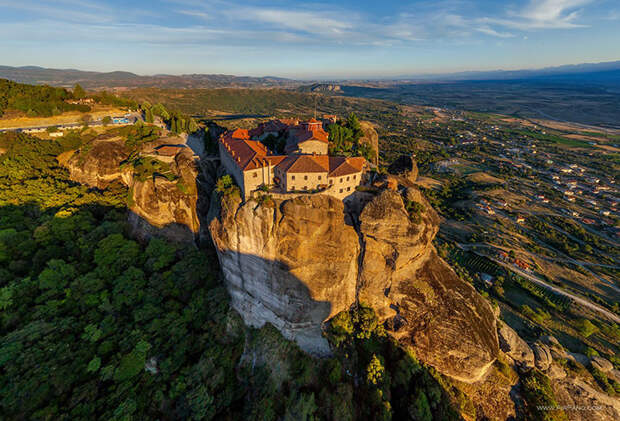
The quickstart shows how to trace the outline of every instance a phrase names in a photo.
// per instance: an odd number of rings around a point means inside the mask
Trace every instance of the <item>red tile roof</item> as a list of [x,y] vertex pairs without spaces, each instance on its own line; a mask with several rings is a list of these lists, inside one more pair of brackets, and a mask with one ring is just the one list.
[[336,177],[348,175],[360,172],[362,171],[364,167],[366,162],[365,158],[361,157],[348,157],[333,156],[329,158],[329,165],[330,169],[329,176],[332,177]]
[[227,150],[239,167],[243,170],[249,170],[259,168],[267,165],[266,157],[268,154],[268,150],[263,144],[258,141],[250,140],[248,131],[244,129],[236,129],[235,131],[227,132],[220,137],[220,141]]
[[174,156],[180,151],[187,146],[184,145],[161,145],[155,148],[155,150],[158,155],[167,156]]
[[[242,171],[250,170],[270,165],[277,166],[282,172],[301,173],[312,173],[327,172],[331,178],[362,172],[367,162],[363,157],[354,157],[350,158],[344,157],[321,155],[270,155],[269,151],[260,141],[250,140],[250,133],[244,129],[238,129],[224,133],[220,138],[220,142]],[[296,126],[290,129],[296,132],[298,143],[313,140],[327,141],[327,134],[320,126],[311,130]]]
[[289,173],[306,173],[327,172],[330,177],[338,177],[358,173],[363,170],[366,160],[360,157],[351,158],[343,157],[330,157],[326,155],[291,155],[287,156],[273,156],[267,158],[272,162],[280,161],[276,165],[281,171]]
[[323,172],[327,173],[329,169],[329,157],[325,155],[290,155],[285,158],[278,166],[279,169],[288,173],[310,173]]

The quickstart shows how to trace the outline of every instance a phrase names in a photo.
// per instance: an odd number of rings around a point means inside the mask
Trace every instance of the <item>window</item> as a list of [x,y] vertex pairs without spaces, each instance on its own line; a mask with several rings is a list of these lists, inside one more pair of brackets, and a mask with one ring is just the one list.
[[351,187],[347,187],[347,191],[350,191]]
[[318,180],[322,180],[322,176],[320,174],[318,177]]
[[353,175],[353,180],[357,179],[356,178],[356,175]]
[[333,179],[329,179],[329,184],[332,185],[333,185]]
[[348,176],[347,175],[346,180],[349,181],[350,177]]
[[342,183],[343,182],[343,178],[341,177],[339,182]]
[[258,177],[258,173],[256,172],[253,173],[253,178],[257,178]]
[[343,193],[343,189],[341,188],[339,191],[339,193]]
[[307,190],[307,186],[305,186],[304,185],[303,190]]
[[292,180],[295,180],[295,176],[293,174],[291,177]]
[[308,175],[304,176],[304,180],[308,180],[308,176],[306,176]]

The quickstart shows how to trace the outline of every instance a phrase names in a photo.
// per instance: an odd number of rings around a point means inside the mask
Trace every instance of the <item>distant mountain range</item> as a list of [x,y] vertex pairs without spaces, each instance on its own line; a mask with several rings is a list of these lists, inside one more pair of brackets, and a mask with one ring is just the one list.
[[289,79],[269,76],[261,77],[238,76],[215,74],[160,75],[144,76],[122,71],[108,72],[100,72],[84,71],[73,69],[52,69],[34,66],[14,67],[0,66],[0,78],[10,79],[21,83],[36,84],[46,84],[56,86],[69,87],[78,83],[87,89],[121,88],[155,87],[170,88],[207,88],[230,87],[285,87],[291,85],[298,85],[299,83]]
[[341,86],[348,85],[375,87],[398,84],[467,81],[497,81],[520,80],[568,83],[620,84],[620,61],[568,65],[538,69],[482,71],[472,71],[444,74],[418,74],[406,75],[390,78],[377,78],[365,80],[302,81],[272,76],[257,77],[214,74],[197,74],[171,75],[161,74],[146,76],[123,71],[105,72],[84,71],[73,69],[53,69],[34,66],[14,67],[0,66],[0,77],[24,83],[35,84],[45,84],[69,87],[78,83],[89,89],[154,87],[179,88],[257,87],[277,87],[298,88],[303,92],[342,93]]
[[588,63],[550,67],[539,69],[507,70],[483,71],[472,71],[444,74],[409,75],[392,78],[399,81],[428,81],[432,82],[441,81],[469,81],[482,80],[486,81],[497,80],[519,80],[538,79],[548,81],[556,80],[565,82],[572,81],[582,81],[586,80],[606,82],[620,82],[620,61],[612,61],[614,62]]

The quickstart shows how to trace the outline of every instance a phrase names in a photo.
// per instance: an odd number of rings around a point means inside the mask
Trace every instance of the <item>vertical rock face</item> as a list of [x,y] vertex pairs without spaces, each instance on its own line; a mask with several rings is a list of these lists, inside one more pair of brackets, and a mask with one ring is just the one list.
[[395,292],[391,289],[413,278],[415,273],[429,257],[432,248],[431,242],[437,232],[439,220],[433,209],[426,203],[424,212],[420,212],[420,222],[413,223],[405,208],[400,194],[389,190],[385,190],[364,207],[359,218],[360,222],[359,227],[365,249],[361,270],[359,294],[359,301],[370,304],[382,318],[395,316],[397,311],[395,304]]
[[[131,151],[122,138],[103,138],[95,140],[73,154],[65,164],[69,171],[72,179],[78,182],[102,189],[115,181],[120,181],[129,187],[129,206],[130,210],[128,218],[134,236],[144,240],[157,235],[176,242],[193,242],[198,234],[200,225],[196,209],[198,197],[196,184],[198,169],[190,149],[182,148],[169,164],[170,170],[168,177],[154,172],[150,177],[139,178],[134,176],[133,167],[120,165],[130,156]],[[150,144],[144,144],[142,148],[147,150]]]
[[172,174],[178,178],[171,180],[158,173],[144,180],[133,178],[127,183],[130,188],[131,202],[129,220],[134,235],[141,239],[147,239],[156,235],[162,236],[174,242],[193,242],[198,236],[200,225],[196,209],[198,198],[196,184],[198,170],[190,151],[186,150],[176,155],[170,166]]
[[288,338],[296,340],[302,348],[313,353],[326,354],[330,350],[321,334],[322,323],[359,300],[372,306],[387,324],[392,334],[406,346],[412,346],[420,358],[443,373],[464,381],[475,381],[481,377],[497,356],[498,346],[494,315],[488,303],[463,281],[437,256],[431,243],[438,229],[438,217],[421,195],[417,196],[424,207],[420,214],[409,216],[399,193],[384,191],[367,204],[360,215],[347,218],[356,221],[357,230],[345,222],[343,202],[327,196],[313,196],[275,202],[274,206],[258,205],[254,202],[241,203],[240,199],[213,199],[209,217],[209,228],[218,253],[226,284],[232,297],[232,304],[248,324],[255,326],[272,323]]
[[360,121],[360,125],[362,130],[362,136],[359,140],[360,143],[368,145],[372,148],[373,152],[372,161],[374,164],[378,164],[379,152],[379,141],[378,134],[375,129],[371,122],[364,121]]
[[421,359],[445,374],[462,381],[471,382],[480,379],[496,358],[499,351],[494,314],[489,304],[477,293],[473,287],[460,279],[454,272],[436,253],[431,243],[438,230],[439,218],[425,199],[414,191],[408,191],[406,196],[416,198],[423,208],[419,215],[410,217],[405,208],[400,194],[386,190],[367,205],[360,215],[360,231],[366,246],[362,266],[359,299],[370,303],[382,317],[388,319],[391,332],[403,345],[412,347]]
[[247,324],[258,327],[268,322],[277,327],[285,337],[296,341],[303,349],[316,354],[329,354],[329,347],[321,332],[322,323],[337,313],[346,309],[354,302],[357,273],[357,259],[360,249],[357,235],[352,227],[344,223],[344,207],[341,201],[327,196],[315,196],[275,202],[274,206],[258,205],[254,202],[240,203],[239,199],[225,198],[220,202],[216,197],[212,201],[210,231],[216,247],[233,306],[242,316]]

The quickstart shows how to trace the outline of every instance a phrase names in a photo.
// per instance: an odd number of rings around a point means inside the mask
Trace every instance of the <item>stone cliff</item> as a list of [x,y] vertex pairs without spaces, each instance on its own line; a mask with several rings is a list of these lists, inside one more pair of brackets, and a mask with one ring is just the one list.
[[175,242],[194,242],[197,238],[200,227],[197,210],[197,204],[198,198],[196,182],[198,174],[198,168],[192,157],[192,152],[186,149],[176,155],[170,166],[172,177],[155,174],[146,178],[132,177],[128,185],[130,189],[130,210],[129,221],[135,236],[142,239],[147,239],[155,235],[163,236]]
[[361,128],[363,134],[359,141],[362,144],[366,144],[372,147],[374,154],[372,161],[374,164],[378,164],[379,152],[379,139],[378,134],[375,128],[372,123],[365,121],[360,121]]
[[152,149],[160,144],[175,141],[182,143],[187,139],[181,138],[167,138],[141,145],[139,149],[126,147],[125,139],[118,137],[107,138],[103,136],[85,145],[74,153],[64,164],[69,171],[71,178],[77,182],[101,189],[105,188],[115,181],[119,181],[129,187],[128,205],[130,210],[128,219],[134,235],[141,239],[147,239],[154,235],[162,236],[176,242],[192,242],[196,240],[200,229],[197,208],[198,194],[197,181],[199,170],[191,149],[179,147],[175,156],[157,157]]
[[242,203],[238,198],[224,198],[221,202],[215,193],[209,215],[210,229],[234,308],[241,314],[247,324],[258,327],[268,322],[274,325],[289,339],[295,340],[305,350],[321,355],[329,354],[329,346],[321,333],[322,323],[339,312],[347,309],[354,302],[357,273],[357,259],[360,249],[358,237],[353,227],[345,223],[343,202],[328,196],[299,197],[295,199],[275,202],[274,206],[259,205],[255,202]]
[[100,137],[92,141],[73,154],[65,164],[70,174],[71,179],[80,183],[101,189],[105,188],[111,183],[122,178],[122,173],[120,164],[129,157],[131,150],[125,146],[124,138],[118,137]]
[[329,348],[321,334],[322,324],[334,315],[358,302],[369,303],[386,323],[393,336],[404,345],[413,347],[421,359],[434,366],[442,373],[463,381],[475,381],[482,377],[499,353],[494,314],[488,303],[463,281],[437,256],[431,243],[438,229],[439,218],[417,190],[408,192],[409,200],[416,197],[423,208],[418,214],[410,215],[400,194],[387,189],[372,199],[359,214],[349,214],[342,202],[327,196],[309,196],[260,204],[253,201],[243,203],[237,198],[213,198],[208,218],[210,231],[218,252],[226,284],[232,297],[232,303],[249,325],[260,326],[267,322],[272,323],[288,338],[296,341],[303,349],[318,354],[328,354]]

